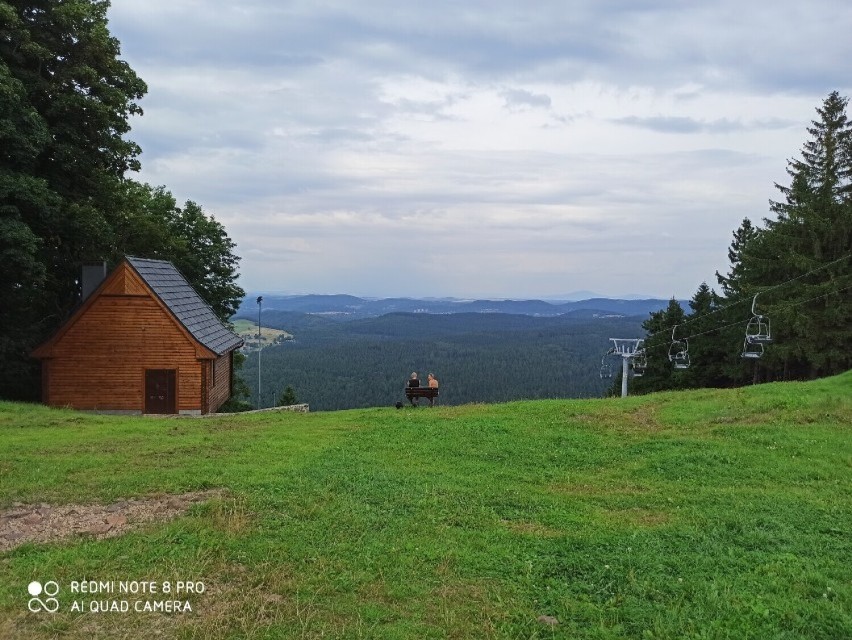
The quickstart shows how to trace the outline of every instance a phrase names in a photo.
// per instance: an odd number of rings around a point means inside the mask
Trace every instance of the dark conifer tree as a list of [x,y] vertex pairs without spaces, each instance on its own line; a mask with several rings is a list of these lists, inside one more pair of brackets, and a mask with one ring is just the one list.
[[745,218],[738,229],[734,231],[733,238],[728,250],[728,256],[730,264],[730,269],[727,276],[722,275],[716,270],[716,278],[722,288],[723,293],[726,297],[734,298],[741,293],[748,275],[744,273],[746,266],[744,252],[752,243],[760,232],[760,229],[756,228],[749,219]]
[[776,185],[784,197],[783,201],[772,201],[771,208],[778,218],[767,222],[766,232],[780,257],[774,282],[755,282],[757,287],[797,278],[795,282],[768,294],[766,303],[770,312],[775,309],[778,345],[766,354],[775,366],[774,377],[813,377],[841,372],[852,367],[852,299],[848,288],[852,285],[852,125],[845,112],[848,100],[833,91],[817,110],[819,117],[808,130],[811,137],[802,148],[801,158],[789,161],[787,171],[791,178],[790,187]]
[[[647,367],[642,377],[634,378],[631,388],[631,393],[645,393],[667,389],[686,388],[687,382],[681,374],[686,371],[675,371],[669,358],[673,330],[679,338],[687,336],[687,330],[682,327],[686,319],[686,314],[678,301],[673,297],[666,308],[658,312],[651,313],[649,318],[641,324],[647,332],[643,346],[647,357]],[[620,373],[612,387],[620,393]]]
[[788,161],[789,186],[776,184],[784,199],[769,202],[775,219],[764,219],[765,228],[755,228],[747,218],[736,232],[728,254],[732,266],[727,276],[716,274],[732,313],[724,314],[729,320],[736,309],[745,324],[750,316],[750,303],[757,294],[757,312],[770,318],[774,340],[761,359],[739,367],[744,372],[750,369],[751,376],[738,375],[734,366],[727,369],[734,382],[740,379],[764,380],[812,377],[840,372],[852,367],[852,308],[848,289],[852,284],[852,169],[852,126],[845,113],[848,100],[833,91],[816,111],[819,117],[807,130],[811,137],[803,146],[800,158]]
[[726,316],[722,298],[706,283],[702,283],[689,303],[691,311],[685,319],[684,333],[689,337],[689,349],[691,362],[696,364],[681,373],[684,384],[690,387],[726,387],[732,384],[730,373],[731,368],[740,369],[739,346],[742,336],[739,330],[726,329]]

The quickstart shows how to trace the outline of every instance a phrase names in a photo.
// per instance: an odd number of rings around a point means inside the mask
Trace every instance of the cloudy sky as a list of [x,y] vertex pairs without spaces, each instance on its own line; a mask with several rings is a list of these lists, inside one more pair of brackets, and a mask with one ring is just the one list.
[[109,27],[122,44],[122,55],[150,87],[130,136],[143,147],[141,180],[168,187],[180,201],[194,199],[226,226],[241,255],[241,285],[252,292],[343,293],[372,296],[553,297],[577,290],[689,297],[703,280],[715,285],[714,271],[727,269],[726,247],[743,217],[766,217],[775,182],[787,183],[786,160],[799,155],[813,111],[832,90],[852,95],[852,3],[819,0],[744,0],[455,1],[113,0]]

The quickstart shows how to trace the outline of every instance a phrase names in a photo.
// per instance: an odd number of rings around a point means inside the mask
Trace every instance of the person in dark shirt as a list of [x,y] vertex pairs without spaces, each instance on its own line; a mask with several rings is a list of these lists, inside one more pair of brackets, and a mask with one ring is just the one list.
[[[407,388],[420,388],[420,382],[418,376],[416,372],[412,372],[411,376],[407,382]],[[417,397],[409,396],[410,403],[414,406],[418,406],[419,402]]]

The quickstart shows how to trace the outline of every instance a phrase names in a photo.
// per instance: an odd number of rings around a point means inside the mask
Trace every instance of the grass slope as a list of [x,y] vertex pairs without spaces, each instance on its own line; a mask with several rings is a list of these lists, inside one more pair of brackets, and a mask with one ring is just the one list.
[[[224,486],[228,497],[197,508],[187,516],[108,540],[77,539],[50,545],[26,545],[0,555],[0,638],[448,638],[820,638],[828,640],[852,637],[852,442],[852,372],[816,382],[763,385],[739,390],[666,393],[623,400],[544,401],[403,410],[375,409],[301,415],[259,414],[208,419],[115,418],[0,402],[0,509],[14,502],[108,502],[132,496]],[[57,580],[66,595],[71,580],[203,580],[206,593],[190,597],[193,613],[28,613],[26,586],[31,580]],[[557,618],[555,627],[537,620],[543,614]],[[75,596],[86,601],[128,596]]]

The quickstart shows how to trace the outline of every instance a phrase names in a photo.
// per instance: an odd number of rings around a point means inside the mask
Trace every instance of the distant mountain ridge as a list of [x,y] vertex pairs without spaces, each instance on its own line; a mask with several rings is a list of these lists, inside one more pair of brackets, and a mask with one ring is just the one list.
[[[511,300],[462,300],[451,298],[430,299],[403,298],[368,299],[345,294],[327,295],[310,294],[293,296],[269,294],[263,296],[263,311],[282,311],[325,316],[337,320],[352,320],[379,316],[391,313],[417,313],[440,314],[469,313],[501,313],[548,317],[587,311],[591,315],[645,316],[668,306],[669,300],[653,298],[632,299],[593,298],[577,301]],[[254,294],[244,299],[236,315],[242,317],[250,317],[258,312]],[[684,308],[687,301],[679,301]]]

